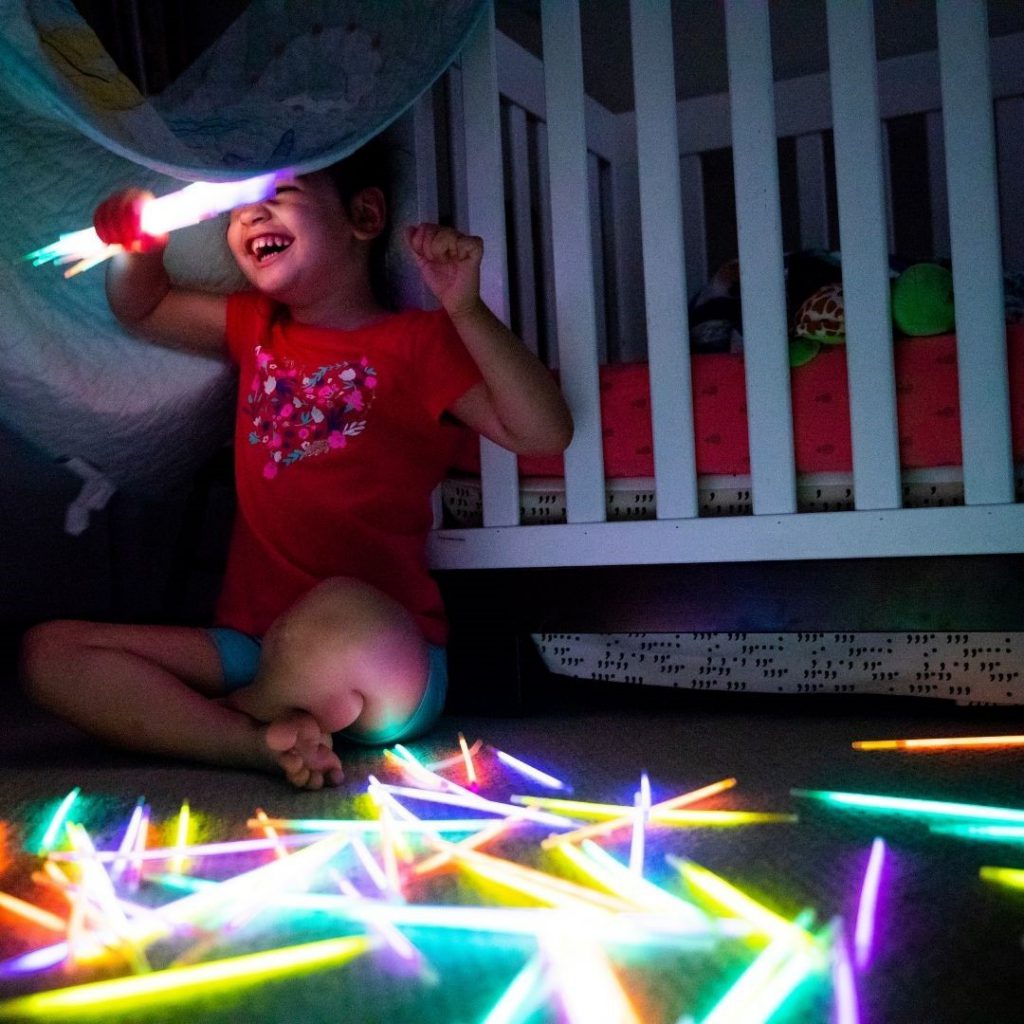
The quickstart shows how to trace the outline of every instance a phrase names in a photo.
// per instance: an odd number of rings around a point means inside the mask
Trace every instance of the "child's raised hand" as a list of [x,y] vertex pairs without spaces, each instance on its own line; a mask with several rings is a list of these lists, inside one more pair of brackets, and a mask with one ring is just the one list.
[[141,213],[143,202],[153,198],[153,193],[141,189],[129,188],[114,193],[97,207],[93,216],[93,226],[100,239],[108,245],[119,244],[129,251],[139,253],[152,252],[165,248],[169,235],[154,236],[143,233],[141,226]]
[[407,229],[406,240],[419,268],[424,281],[451,316],[470,309],[479,301],[480,267],[483,254],[483,242],[481,238],[464,234],[453,228],[423,222]]

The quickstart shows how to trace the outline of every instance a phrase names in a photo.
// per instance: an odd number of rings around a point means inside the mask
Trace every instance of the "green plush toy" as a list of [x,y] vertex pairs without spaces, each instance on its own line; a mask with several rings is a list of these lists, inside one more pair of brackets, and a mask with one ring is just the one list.
[[951,333],[955,325],[952,274],[947,268],[932,263],[922,263],[909,266],[892,284],[892,314],[894,322],[900,331],[909,336],[924,336]]

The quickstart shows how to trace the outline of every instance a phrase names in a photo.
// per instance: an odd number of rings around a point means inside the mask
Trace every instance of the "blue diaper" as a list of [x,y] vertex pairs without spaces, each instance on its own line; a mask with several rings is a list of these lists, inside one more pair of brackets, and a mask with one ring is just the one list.
[[[426,688],[418,706],[406,721],[370,734],[353,735],[345,729],[339,734],[354,742],[363,745],[380,746],[411,739],[428,731],[436,722],[442,713],[447,693],[447,655],[444,646],[428,645],[428,676]],[[251,683],[258,670],[262,647],[262,639],[227,627],[214,627],[207,630],[219,654],[223,672],[225,693],[232,692]]]

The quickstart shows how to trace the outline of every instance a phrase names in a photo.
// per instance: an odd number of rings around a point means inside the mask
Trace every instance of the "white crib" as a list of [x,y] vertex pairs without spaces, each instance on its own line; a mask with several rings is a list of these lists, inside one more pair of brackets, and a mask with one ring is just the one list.
[[[635,112],[613,115],[583,94],[579,6],[570,0],[545,0],[541,6],[544,51],[559,58],[542,62],[495,31],[490,12],[446,80],[451,154],[447,170],[434,161],[435,101],[422,100],[414,112],[420,214],[434,217],[448,206],[455,223],[487,239],[484,298],[534,346],[544,336],[574,415],[577,433],[565,456],[565,522],[522,526],[516,458],[486,442],[482,443],[483,526],[435,529],[428,552],[436,570],[991,554],[1024,552],[1024,506],[1015,502],[1002,265],[1024,257],[1024,35],[989,38],[986,5],[980,0],[939,0],[937,11],[939,51],[877,62],[871,0],[826,0],[830,73],[772,84],[769,5],[759,0],[724,0],[730,93],[676,103],[670,5],[659,0],[631,0]],[[903,508],[889,300],[888,254],[895,243],[885,124],[906,114],[924,117],[935,254],[953,258],[963,458],[963,504],[954,507]],[[794,138],[801,245],[829,244],[825,132],[833,132],[836,195],[846,306],[854,507],[848,511],[798,512],[785,306],[777,137]],[[686,296],[707,277],[708,216],[700,189],[701,153],[731,145],[735,170],[736,218],[745,312],[744,347],[753,515],[699,516]],[[656,519],[607,521],[598,382],[600,361],[644,359],[650,364]]]

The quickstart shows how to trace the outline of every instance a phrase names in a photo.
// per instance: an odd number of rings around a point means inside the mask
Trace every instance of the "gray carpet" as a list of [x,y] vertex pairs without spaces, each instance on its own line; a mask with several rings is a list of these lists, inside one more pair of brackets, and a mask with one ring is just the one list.
[[[649,875],[678,892],[683,883],[663,859],[666,851],[694,859],[790,917],[810,906],[821,924],[841,913],[852,926],[859,886],[872,838],[881,834],[889,843],[874,961],[858,979],[863,1021],[1010,1024],[1024,1020],[1020,999],[1024,894],[979,880],[982,863],[1024,867],[1024,846],[979,844],[931,835],[925,826],[894,817],[834,811],[791,795],[791,788],[861,791],[1024,807],[1024,751],[935,754],[870,754],[851,750],[850,740],[886,736],[1024,732],[1024,712],[960,711],[929,703],[697,697],[551,680],[536,683],[522,712],[512,715],[451,714],[412,748],[427,760],[454,752],[458,732],[537,763],[572,783],[580,799],[629,802],[642,770],[648,773],[656,800],[732,775],[739,785],[710,806],[796,812],[799,822],[729,829],[658,830],[648,854]],[[129,756],[104,749],[71,728],[28,708],[7,686],[0,760],[0,819],[7,823],[7,862],[0,889],[31,894],[27,876],[36,861],[17,850],[67,790],[79,785],[98,834],[127,817],[139,795],[152,805],[155,820],[171,820],[184,798],[221,838],[240,838],[255,807],[279,817],[326,817],[346,812],[369,775],[389,772],[379,750],[344,750],[347,778],[340,792],[295,793],[273,778]],[[236,993],[104,1010],[99,1019],[135,1021],[180,1020],[376,1021],[456,1024],[480,1022],[530,954],[529,945],[465,933],[454,943],[410,931],[436,972],[436,983],[405,978],[365,958],[344,967],[251,986]],[[679,959],[660,952],[615,963],[645,1024],[673,1023],[688,1011],[699,1021],[751,956],[735,950]],[[806,982],[775,1021],[826,1022],[830,1017],[828,982]],[[1,930],[0,953],[8,957],[27,950],[26,931],[12,927]],[[4,996],[61,983],[58,976],[0,983]],[[500,772],[494,795],[544,791]],[[494,851],[527,857],[542,835]],[[519,1019],[535,1022],[562,1020],[551,1006]],[[628,836],[608,849],[624,855]]]

